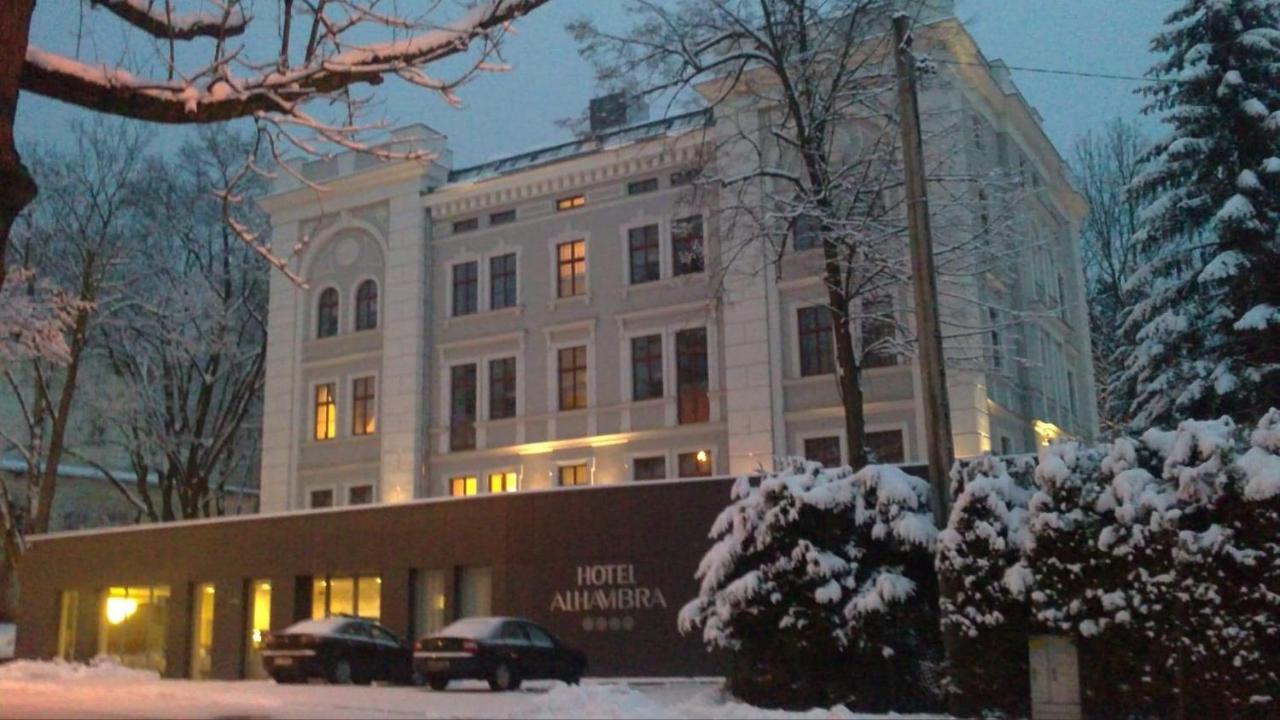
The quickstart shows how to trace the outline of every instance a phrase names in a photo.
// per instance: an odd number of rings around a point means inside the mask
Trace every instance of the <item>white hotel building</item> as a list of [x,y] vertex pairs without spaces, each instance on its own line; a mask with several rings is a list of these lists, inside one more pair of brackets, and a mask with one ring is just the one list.
[[[279,273],[272,274],[261,485],[261,511],[407,501],[416,498],[749,472],[787,453],[837,462],[846,453],[827,330],[814,309],[823,303],[818,250],[795,249],[778,272],[726,272],[713,194],[690,191],[689,171],[724,130],[715,113],[696,113],[599,132],[590,138],[471,167],[454,167],[447,138],[419,125],[400,132],[434,154],[430,162],[383,162],[350,153],[307,164],[301,171],[327,189],[323,192],[284,180],[264,200],[279,253],[306,241],[297,269],[309,286],[303,290]],[[957,455],[1028,452],[1053,433],[1091,437],[1097,422],[1077,236],[1085,207],[1060,157],[1000,63],[988,63],[958,21],[940,17],[922,37],[931,53],[963,61],[944,65],[921,99],[925,120],[966,128],[949,139],[958,170],[977,174],[999,167],[1020,179],[1016,224],[1027,248],[1008,274],[988,273],[963,285],[975,302],[948,309],[972,328],[989,322],[984,303],[1026,311],[1029,319],[1011,327],[997,322],[976,347],[984,362],[958,364],[948,372]],[[922,462],[925,457],[919,370],[911,357],[885,357],[863,372],[870,443],[881,461]]]

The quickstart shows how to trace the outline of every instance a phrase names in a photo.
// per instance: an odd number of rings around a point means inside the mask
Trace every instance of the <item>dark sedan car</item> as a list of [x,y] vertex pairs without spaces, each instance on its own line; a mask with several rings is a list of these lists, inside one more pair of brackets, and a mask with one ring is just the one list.
[[368,684],[375,681],[409,684],[414,682],[411,647],[393,633],[372,620],[346,616],[301,621],[267,637],[261,654],[266,672],[279,683],[302,683],[314,677],[336,684]]
[[586,657],[582,652],[569,648],[537,624],[520,618],[492,617],[474,617],[460,620],[417,642],[413,652],[416,671],[435,690],[443,690],[453,679],[479,679],[488,681],[491,689],[501,691],[517,689],[523,680],[556,679],[576,685],[586,669]]

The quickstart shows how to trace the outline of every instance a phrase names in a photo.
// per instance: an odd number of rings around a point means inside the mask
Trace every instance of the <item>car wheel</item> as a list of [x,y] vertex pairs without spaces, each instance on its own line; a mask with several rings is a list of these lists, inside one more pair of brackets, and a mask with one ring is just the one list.
[[505,663],[501,663],[494,671],[489,681],[490,690],[501,692],[519,689],[521,684],[521,680],[514,670],[513,670]]
[[332,684],[340,684],[342,685],[351,684],[353,680],[351,666],[348,660],[344,659],[337,659],[330,668],[329,679]]
[[444,691],[447,687],[449,683],[449,679],[442,677],[429,676],[425,679],[427,684],[433,691]]

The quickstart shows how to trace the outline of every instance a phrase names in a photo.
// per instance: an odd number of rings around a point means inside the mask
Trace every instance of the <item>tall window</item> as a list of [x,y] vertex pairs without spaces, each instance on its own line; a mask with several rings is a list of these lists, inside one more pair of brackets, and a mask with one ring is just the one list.
[[812,306],[798,309],[798,331],[800,347],[800,375],[809,376],[831,373],[834,369],[834,355],[830,311],[825,306]]
[[806,213],[796,217],[793,226],[793,248],[798,251],[818,248],[822,246],[819,220],[815,216]]
[[710,416],[709,397],[707,334],[704,327],[679,331],[676,335],[677,384],[678,404],[678,419],[680,423],[708,422]]
[[867,432],[865,436],[866,447],[874,462],[881,463],[901,463],[905,461],[903,438],[903,433],[899,430]]
[[869,368],[897,365],[898,358],[891,345],[896,333],[896,326],[893,316],[893,304],[891,296],[884,294],[867,297],[863,304],[863,316],[860,322],[860,326],[864,351],[863,356],[863,366]]
[[684,453],[677,455],[678,474],[680,478],[701,477],[709,477],[712,473],[711,455],[709,451],[701,450],[694,452]]
[[248,587],[249,610],[247,620],[247,634],[244,660],[246,677],[250,679],[265,679],[267,675],[261,659],[261,651],[271,628],[270,617],[272,586],[269,580],[253,580]]
[[516,358],[512,357],[489,361],[489,419],[495,419],[509,418],[516,416],[517,400]]
[[572,465],[563,465],[559,467],[558,477],[560,486],[581,486],[590,484],[590,470],[588,464],[574,464]]
[[656,480],[666,479],[666,460],[665,456],[660,456],[644,457],[635,458],[633,462],[633,477],[635,481]]
[[478,487],[477,478],[473,476],[456,476],[451,478],[450,483],[450,494],[455,497],[472,496],[478,494]]
[[663,383],[662,370],[663,364],[661,335],[650,335],[631,339],[631,355],[633,400],[637,401],[659,398],[663,395]]
[[490,276],[490,310],[496,310],[515,306],[517,302],[517,265],[515,252],[490,258],[489,264]]
[[478,308],[478,264],[475,260],[454,265],[452,269],[453,316],[461,316],[471,314],[476,312]]
[[335,288],[327,288],[321,292],[318,304],[316,337],[321,338],[333,336],[338,333],[339,293]]
[[335,383],[325,383],[315,387],[314,407],[315,421],[314,436],[315,440],[328,440],[336,437],[336,425],[337,415],[335,389]]
[[493,493],[516,492],[518,489],[518,474],[513,471],[491,473],[489,476],[489,491]]
[[660,279],[660,260],[659,229],[656,224],[629,229],[628,234],[628,245],[630,268],[630,283],[634,285],[654,281]]
[[450,420],[450,449],[454,451],[469,450],[475,448],[476,390],[476,364],[471,364],[452,366],[450,379],[451,395]]
[[588,403],[587,394],[587,349],[584,345],[575,347],[563,348],[558,351],[559,387],[559,409],[563,411],[586,408]]
[[672,221],[672,234],[673,274],[677,276],[703,272],[705,265],[702,216],[692,216]]
[[841,465],[841,452],[839,436],[824,436],[826,437],[806,438],[803,443],[803,451],[805,459],[821,463],[825,467],[837,467]]
[[585,294],[586,290],[586,249],[585,240],[577,240],[568,242],[557,244],[557,260],[558,266],[557,289],[557,296],[561,298],[573,297]]
[[992,365],[993,369],[999,370],[1003,369],[1003,347],[1000,329],[1000,320],[999,311],[994,308],[989,308],[988,311],[991,329],[990,330],[990,340],[992,347]]
[[358,287],[356,297],[356,308],[355,327],[357,331],[377,328],[378,320],[378,288],[375,280],[369,279],[362,282]]
[[363,377],[353,380],[352,434],[357,436],[373,434],[376,430],[376,394],[374,377]]

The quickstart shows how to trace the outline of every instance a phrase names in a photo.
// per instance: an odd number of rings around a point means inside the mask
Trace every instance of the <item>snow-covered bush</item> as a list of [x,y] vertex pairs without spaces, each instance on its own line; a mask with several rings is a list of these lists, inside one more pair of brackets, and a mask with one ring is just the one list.
[[757,481],[741,477],[732,488],[732,503],[716,519],[709,535],[716,541],[699,566],[700,593],[679,612],[680,631],[688,633],[699,627],[706,646],[732,652],[733,664],[728,676],[729,691],[743,700],[764,707],[827,707],[842,702],[869,709],[918,707],[922,703],[923,663],[937,650],[931,558],[936,533],[928,507],[928,484],[891,466],[868,466],[855,474],[847,468],[827,470],[812,462],[783,460],[779,470]]
[[996,710],[1023,717],[1029,709],[1029,677],[1027,647],[1028,613],[1024,590],[1029,572],[1021,561],[1027,538],[1027,511],[1034,457],[1004,459],[988,456],[957,463],[951,472],[953,502],[946,528],[938,536],[936,560],[940,589],[940,626],[947,639],[947,679],[953,697],[951,709],[967,715]]

